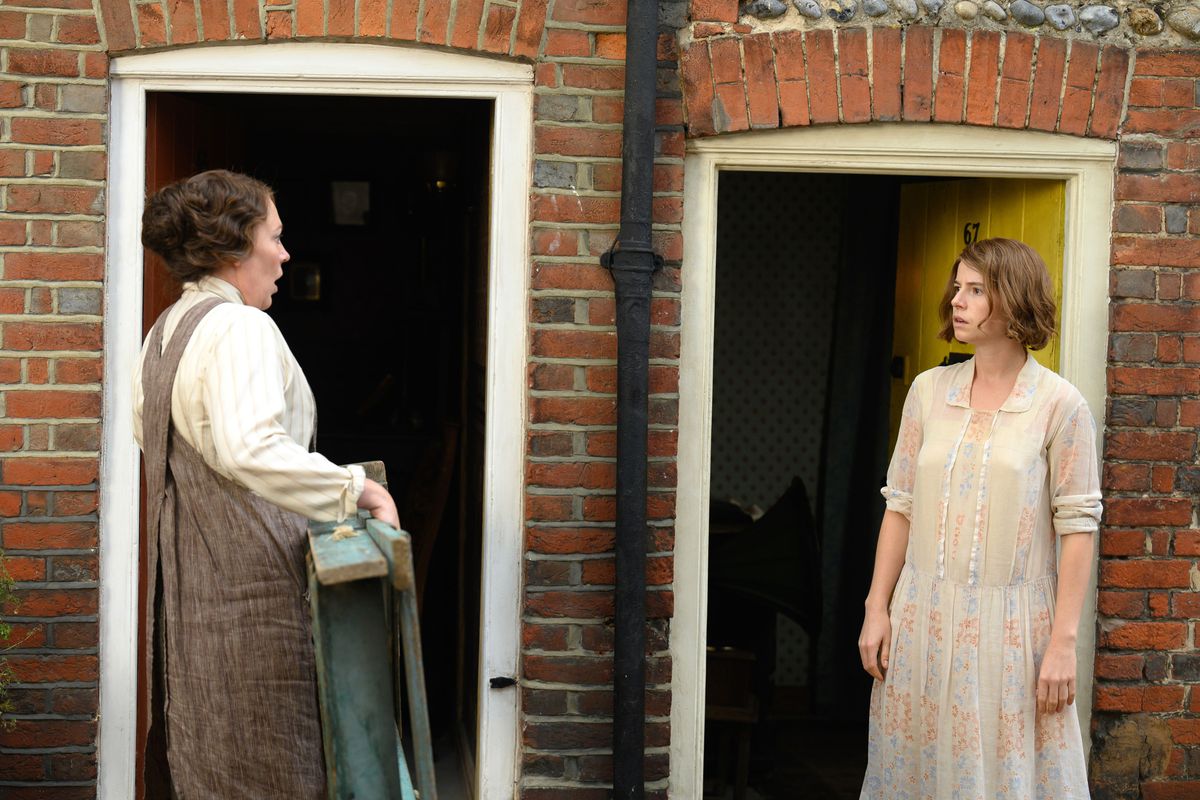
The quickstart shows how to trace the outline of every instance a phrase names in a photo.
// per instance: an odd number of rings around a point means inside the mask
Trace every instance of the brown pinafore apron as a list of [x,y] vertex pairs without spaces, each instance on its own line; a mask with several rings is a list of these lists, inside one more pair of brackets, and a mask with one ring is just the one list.
[[[269,502],[213,471],[171,424],[171,393],[181,356],[199,321],[223,300],[214,297],[185,312],[163,353],[164,311],[152,329],[143,370],[143,422],[146,475],[149,592],[144,610],[150,635],[160,637],[147,655],[148,676],[159,668],[167,756],[175,795],[182,800],[306,800],[325,797],[325,778],[315,682],[315,666],[305,579],[306,520]],[[156,605],[155,574],[161,582],[161,597]]]

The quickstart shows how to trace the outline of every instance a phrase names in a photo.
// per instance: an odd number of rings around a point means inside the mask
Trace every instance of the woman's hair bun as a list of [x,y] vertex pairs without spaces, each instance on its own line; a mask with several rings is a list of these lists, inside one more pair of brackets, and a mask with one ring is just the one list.
[[211,170],[171,184],[155,192],[147,199],[142,219],[142,244],[164,260],[169,273],[181,282],[193,281],[247,255],[253,247],[255,227],[266,219],[269,202],[273,201],[273,193],[267,185],[246,175],[222,170]]

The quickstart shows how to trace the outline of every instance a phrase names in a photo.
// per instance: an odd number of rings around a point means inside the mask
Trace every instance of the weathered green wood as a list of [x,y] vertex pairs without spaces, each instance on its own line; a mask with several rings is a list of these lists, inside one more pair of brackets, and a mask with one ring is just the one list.
[[314,569],[309,569],[309,585],[317,659],[318,692],[322,716],[328,791],[331,800],[357,800],[412,797],[402,793],[398,764],[401,758],[396,740],[391,670],[381,582],[377,579],[361,579],[333,585],[321,584]]
[[438,800],[434,774],[431,736],[422,662],[421,640],[415,590],[397,592],[399,598],[402,660],[404,665],[409,713],[417,770],[417,784],[422,800]]
[[395,529],[370,517],[365,522],[366,530],[388,563],[389,573],[393,588],[398,591],[407,591],[415,586],[413,568],[411,538],[407,532]]
[[402,741],[398,729],[396,735],[397,749],[399,757],[399,772],[400,776],[402,797],[406,799],[416,797],[405,755]]
[[[399,798],[403,800],[437,800],[416,602],[411,536],[372,519],[364,510],[343,524],[355,535],[333,537],[337,523],[310,524],[309,582],[317,657],[318,685],[328,777],[328,793],[331,800]],[[406,686],[419,791],[415,791],[397,725],[395,700],[400,696],[402,671]],[[367,476],[387,487],[382,461],[362,463]],[[389,653],[393,641],[397,652]]]
[[389,571],[387,561],[374,544],[361,521],[356,516],[340,524],[350,527],[355,535],[339,539],[333,532],[340,526],[335,523],[311,523],[308,534],[313,564],[319,582],[324,585],[331,585],[360,579],[386,576]]

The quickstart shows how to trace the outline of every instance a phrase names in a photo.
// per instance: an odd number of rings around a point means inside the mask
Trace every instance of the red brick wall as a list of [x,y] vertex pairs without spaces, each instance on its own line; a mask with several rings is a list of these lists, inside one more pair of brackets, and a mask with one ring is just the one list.
[[[211,41],[316,38],[419,42],[535,61],[535,167],[532,194],[526,588],[524,619],[522,797],[585,800],[608,796],[615,380],[612,281],[596,262],[615,237],[618,219],[624,3],[604,0],[391,0],[298,0],[294,3],[100,0],[100,25],[87,0],[32,0],[0,8],[0,168],[5,216],[0,222],[0,537],[22,597],[11,660],[18,674],[16,728],[0,735],[0,783],[7,798],[94,797],[97,657],[96,486],[100,392],[107,53]],[[1200,424],[1197,236],[1200,232],[1197,127],[1195,52],[1138,51],[1018,33],[924,27],[749,33],[731,0],[696,0],[676,71],[676,36],[661,37],[654,235],[667,264],[657,278],[651,348],[650,609],[647,773],[653,796],[664,796],[668,763],[671,664],[667,652],[672,595],[684,130],[695,136],[756,128],[879,121],[927,121],[1021,128],[1120,139],[1121,158],[1113,249],[1111,359],[1105,482],[1110,501],[1104,534],[1094,762],[1097,790],[1117,796],[1179,797],[1197,789],[1200,761],[1200,696],[1191,692],[1200,668],[1189,651],[1197,608],[1196,429]]]
[[1200,50],[1184,52],[1138,51],[1135,56],[1127,113],[1121,129],[1112,254],[1108,389],[1110,393],[1103,479],[1107,505],[1101,550],[1093,779],[1098,791],[1112,797],[1175,798],[1200,797],[1200,658],[1194,649],[1200,612],[1200,531],[1196,527],[1200,479],[1196,436],[1200,421],[1200,145],[1195,138],[1200,118],[1197,102]]
[[[0,508],[0,545],[7,553],[7,568],[18,586],[19,607],[3,609],[14,629],[7,658],[17,680],[10,692],[14,708],[13,727],[0,731],[0,782],[54,785],[55,798],[91,797],[94,793],[98,660],[97,484],[102,371],[101,312],[103,268],[106,63],[90,2],[53,1],[0,8],[0,38],[7,70],[0,77],[0,180],[3,215],[0,225]],[[12,798],[51,796],[43,790],[2,786],[0,793]]]
[[[526,611],[523,628],[523,798],[607,798],[606,783],[611,780],[611,670],[616,391],[614,308],[610,277],[598,264],[599,255],[611,246],[618,229],[624,43],[624,3],[556,3],[548,23],[545,51],[537,70],[532,245],[531,349],[526,511],[527,516]],[[668,772],[670,660],[667,652],[671,594],[680,311],[679,300],[683,166],[682,107],[674,83],[674,37],[659,40],[660,84],[667,87],[657,106],[654,244],[667,263],[657,277],[651,313],[649,520],[647,679],[646,775],[655,796],[663,796]]]

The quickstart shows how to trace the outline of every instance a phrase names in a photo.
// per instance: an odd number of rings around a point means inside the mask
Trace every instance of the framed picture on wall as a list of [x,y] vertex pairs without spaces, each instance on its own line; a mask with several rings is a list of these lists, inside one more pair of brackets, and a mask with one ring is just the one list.
[[290,262],[287,267],[289,274],[289,296],[292,301],[311,302],[319,301],[321,297],[321,269],[319,264],[314,262]]
[[333,181],[332,186],[332,200],[334,220],[336,225],[355,226],[365,226],[368,222],[368,217],[370,209],[370,183],[365,181]]

